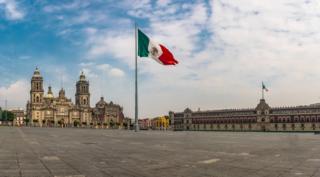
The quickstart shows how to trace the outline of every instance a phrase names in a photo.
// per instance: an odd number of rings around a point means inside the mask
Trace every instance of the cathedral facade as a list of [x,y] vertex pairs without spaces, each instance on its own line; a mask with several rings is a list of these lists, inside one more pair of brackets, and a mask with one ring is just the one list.
[[271,107],[266,103],[265,99],[261,99],[257,106],[255,108],[247,109],[227,109],[203,111],[193,111],[187,108],[182,112],[169,112],[169,116],[174,130],[190,131],[247,131],[280,132],[301,132],[305,131],[312,132],[320,131],[320,104],[313,104],[304,106],[288,107]]
[[[102,118],[101,115],[97,116],[94,111],[99,108],[90,108],[90,99],[89,82],[82,72],[75,86],[76,87],[75,100],[75,105],[71,99],[66,97],[65,91],[62,87],[57,97],[55,97],[52,91],[51,86],[48,87],[48,91],[45,95],[43,85],[43,79],[38,68],[36,68],[32,77],[31,82],[30,99],[27,103],[27,117],[32,125],[49,126],[84,126],[93,125],[98,122],[96,119],[99,118],[99,120],[105,122],[109,122],[105,116],[121,117],[122,112],[122,108],[117,112],[107,111],[110,109],[108,105],[104,106],[105,110],[104,114]],[[119,124],[120,120],[114,118],[115,124]],[[98,105],[101,101],[96,104]]]

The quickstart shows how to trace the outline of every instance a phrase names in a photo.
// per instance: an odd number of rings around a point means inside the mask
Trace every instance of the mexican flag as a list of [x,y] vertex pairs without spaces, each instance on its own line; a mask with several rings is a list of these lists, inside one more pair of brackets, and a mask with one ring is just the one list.
[[268,92],[269,91],[266,87],[264,83],[262,81],[262,89]]
[[178,63],[177,59],[176,61],[172,53],[164,46],[152,40],[142,32],[138,29],[138,56],[141,57],[148,57],[152,58],[158,62],[159,63],[165,65],[174,65],[178,64]]

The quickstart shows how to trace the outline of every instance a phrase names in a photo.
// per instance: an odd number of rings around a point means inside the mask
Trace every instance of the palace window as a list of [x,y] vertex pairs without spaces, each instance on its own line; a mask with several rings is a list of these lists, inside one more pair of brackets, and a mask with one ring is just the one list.
[[282,124],[283,131],[284,130],[286,130],[286,124]]
[[290,119],[292,124],[294,121],[294,117],[291,117]]

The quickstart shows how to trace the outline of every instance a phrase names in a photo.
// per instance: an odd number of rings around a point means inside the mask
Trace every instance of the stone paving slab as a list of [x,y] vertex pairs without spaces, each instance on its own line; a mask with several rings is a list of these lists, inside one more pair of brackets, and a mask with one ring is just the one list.
[[186,176],[199,177],[295,177],[320,177],[320,136],[309,133],[285,133],[235,132],[187,132],[155,131],[141,131],[137,133],[132,131],[65,128],[30,128],[0,127],[0,177],[47,177],[107,177],[111,176],[162,177]]

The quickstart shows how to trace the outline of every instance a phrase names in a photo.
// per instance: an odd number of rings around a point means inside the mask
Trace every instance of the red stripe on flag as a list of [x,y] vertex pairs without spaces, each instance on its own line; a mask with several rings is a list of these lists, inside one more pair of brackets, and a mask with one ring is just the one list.
[[162,54],[159,58],[160,61],[165,65],[174,65],[178,64],[178,63],[177,59],[176,61],[173,55],[167,48],[160,44],[161,49],[163,53]]

